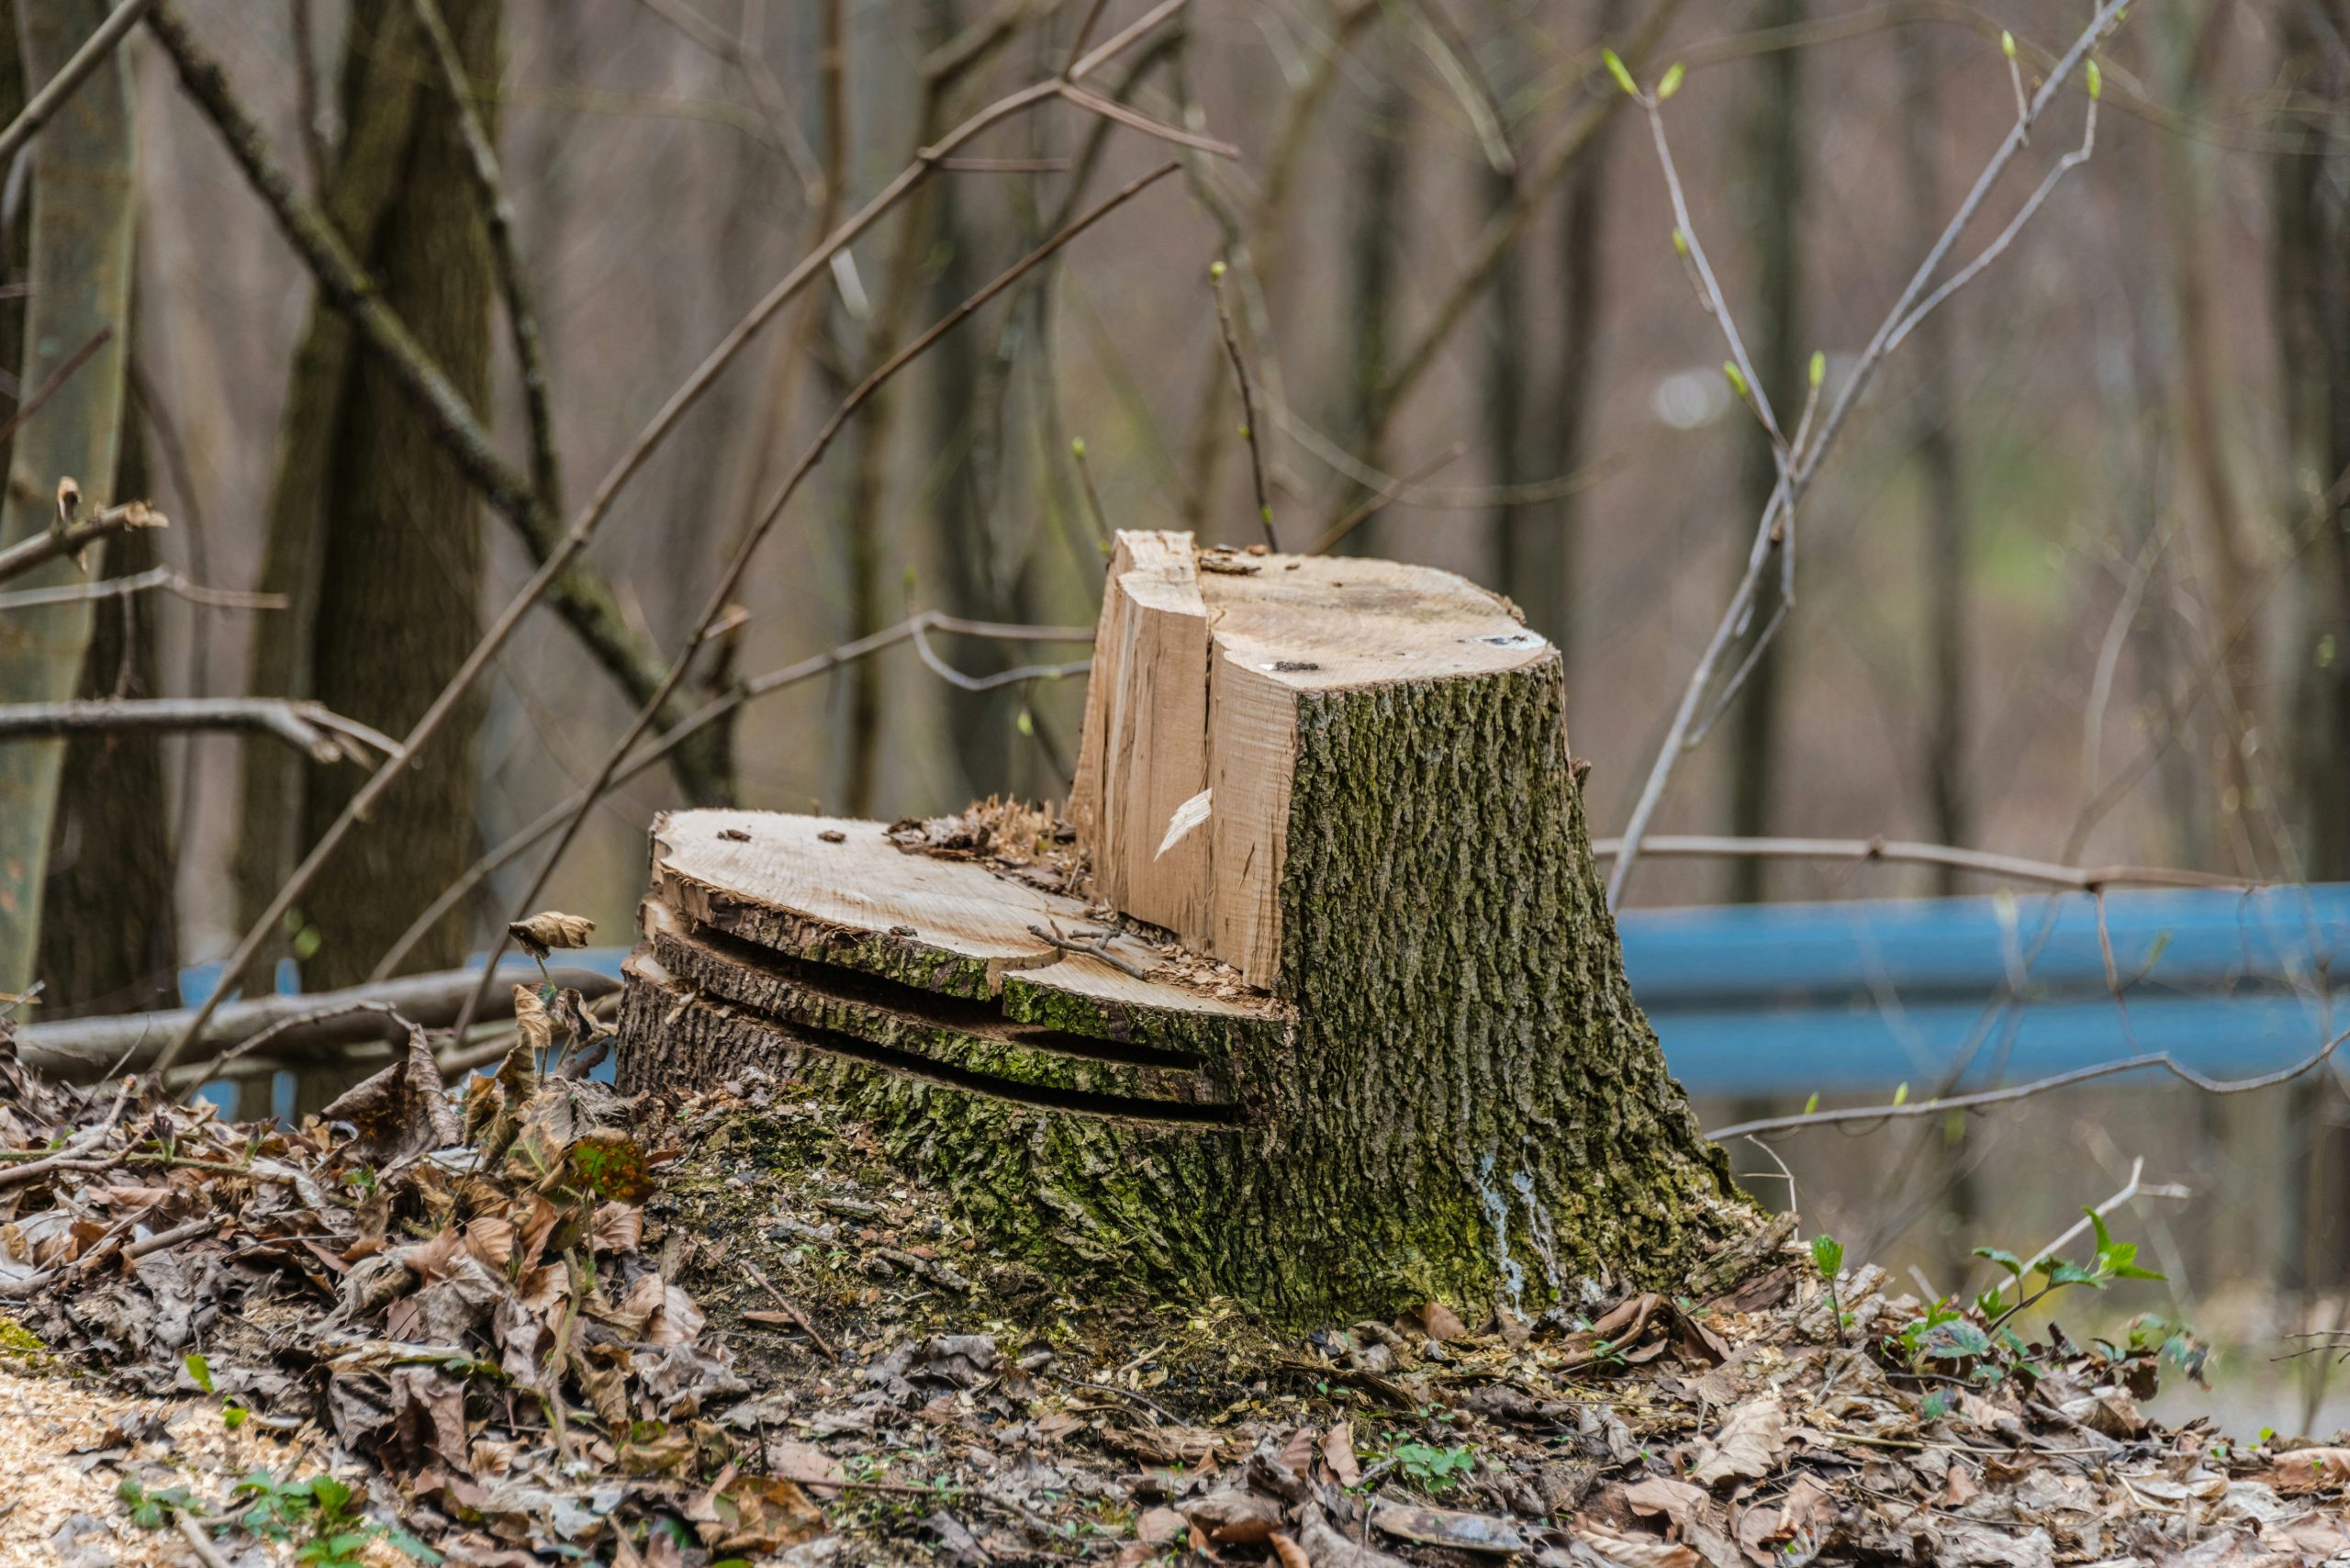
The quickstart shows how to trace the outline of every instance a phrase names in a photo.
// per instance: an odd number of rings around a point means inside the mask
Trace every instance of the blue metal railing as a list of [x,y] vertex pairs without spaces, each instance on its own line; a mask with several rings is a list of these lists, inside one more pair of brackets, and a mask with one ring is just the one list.
[[[2210,1076],[2256,1075],[2304,1058],[2350,1020],[2350,984],[2337,976],[2350,952],[2350,884],[2243,891],[2200,890],[2109,893],[2100,937],[2098,901],[2082,893],[1634,910],[1618,916],[1629,978],[1679,1079],[1695,1095],[1886,1093],[1906,1081],[1921,1092],[1963,1065],[1962,1082],[1976,1088],[2161,1051]],[[565,954],[563,962],[617,974],[622,948]],[[185,972],[183,993],[196,999],[217,982],[218,965]]]

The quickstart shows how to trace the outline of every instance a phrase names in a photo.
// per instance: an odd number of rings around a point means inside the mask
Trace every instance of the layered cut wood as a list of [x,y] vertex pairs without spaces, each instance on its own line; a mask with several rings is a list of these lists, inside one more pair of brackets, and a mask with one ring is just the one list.
[[1707,1250],[1753,1227],[1718,1150],[1704,1141],[1625,980],[1568,757],[1560,657],[1503,599],[1446,572],[1387,562],[1198,549],[1187,534],[1124,532],[1109,566],[1074,787],[1062,812],[997,808],[927,827],[720,810],[672,812],[656,822],[642,944],[629,964],[621,1074],[630,1088],[709,1082],[758,1066],[841,1099],[997,1247],[1043,1267],[1235,1296],[1292,1321],[1392,1310],[1433,1297],[1533,1314],[1621,1282],[1674,1286]]

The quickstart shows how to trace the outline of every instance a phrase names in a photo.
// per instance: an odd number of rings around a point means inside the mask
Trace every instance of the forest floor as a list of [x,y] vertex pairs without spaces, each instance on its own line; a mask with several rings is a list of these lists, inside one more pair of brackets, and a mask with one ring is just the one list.
[[[1395,1319],[1285,1335],[1227,1302],[1136,1300],[1045,1278],[965,1235],[943,1198],[887,1166],[870,1132],[784,1081],[733,1081],[680,1104],[620,1099],[567,1063],[542,1076],[526,1052],[451,1093],[418,1039],[409,1056],[300,1129],[237,1126],[116,1084],[81,1092],[32,1080],[0,1050],[0,1564],[464,1562],[663,1564],[1083,1561],[1358,1568],[1494,1563],[1681,1568],[1859,1562],[2025,1568],[2072,1562],[2270,1563],[2350,1558],[2350,1440],[2235,1442],[2199,1421],[2166,1428],[2141,1412],[2157,1377],[2196,1371],[2194,1341],[2151,1320],[2128,1343],[2071,1342],[2038,1306],[1929,1307],[1774,1231],[1756,1270],[1713,1300],[1630,1293],[1526,1323],[1501,1310],[1472,1325],[1433,1303]],[[2100,1237],[2077,1285],[2109,1283],[2129,1257]],[[549,1026],[597,1030],[557,998]]]

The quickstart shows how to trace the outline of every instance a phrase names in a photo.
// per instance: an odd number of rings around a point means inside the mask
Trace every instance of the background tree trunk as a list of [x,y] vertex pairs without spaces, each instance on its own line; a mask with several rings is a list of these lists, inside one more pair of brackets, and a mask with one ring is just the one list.
[[[1918,378],[1912,398],[1912,445],[1922,518],[1921,596],[1926,607],[1926,666],[1922,773],[1928,794],[1928,837],[1934,842],[1964,846],[1973,837],[1973,808],[1968,775],[1968,532],[1965,495],[1960,460],[1948,315],[1938,311],[1919,323],[1914,358]],[[1910,250],[1924,255],[1947,219],[1936,154],[1943,124],[1935,103],[1941,64],[1931,28],[1903,51],[1908,91],[1904,174]],[[1933,874],[1938,896],[1957,892],[1957,872],[1945,866]]]
[[[2296,812],[2305,836],[2307,877],[2328,881],[2350,878],[2350,505],[2336,498],[2331,511],[2312,520],[2308,514],[2350,465],[2350,137],[2334,116],[2292,116],[2282,124],[2309,126],[2299,143],[2275,158],[2273,260],[2278,362],[2283,374],[2289,484],[2281,502],[2289,540],[2298,545],[2304,526],[2313,526],[2308,626],[2294,668]],[[2350,1219],[2340,1196],[2350,1182],[2350,1137],[2344,1137],[2343,1096],[2332,1075],[2323,1075],[2297,1092],[2295,1124],[2311,1142],[2301,1182],[2289,1192],[2288,1234],[2301,1238],[2285,1260],[2288,1288],[2321,1289],[2342,1279]],[[2344,0],[2290,0],[2281,9],[2279,86],[2304,106],[2338,105],[2350,94],[2350,6]]]
[[[1347,262],[1346,307],[1338,336],[1348,346],[1348,369],[1343,385],[1346,403],[1337,428],[1356,458],[1374,467],[1382,466],[1385,450],[1373,437],[1384,425],[1389,353],[1399,322],[1396,297],[1400,262],[1408,241],[1404,214],[1410,211],[1408,140],[1411,133],[1412,105],[1404,72],[1405,42],[1400,12],[1376,22],[1377,35],[1367,49],[1380,62],[1367,118],[1353,149],[1348,207],[1352,218]],[[1382,521],[1375,512],[1352,530],[1334,549],[1350,554],[1371,554]],[[1348,512],[1373,492],[1349,481],[1337,512]]]
[[[164,736],[152,732],[79,734],[66,742],[62,788],[53,827],[39,950],[45,1017],[172,1008],[179,1004],[175,866]],[[148,593],[98,603],[77,694],[88,698],[165,696],[159,673],[158,632],[162,596]],[[134,397],[126,400],[113,494],[131,498],[151,493],[144,422]],[[159,531],[136,529],[109,544],[103,575],[110,579],[133,576],[160,564]]]
[[[30,152],[29,252],[20,384],[27,397],[103,333],[112,334],[17,432],[9,457],[6,499],[0,502],[0,544],[14,543],[51,525],[60,479],[76,479],[87,511],[111,503],[123,407],[135,208],[129,65],[119,50],[84,81],[34,142]],[[22,992],[35,980],[47,859],[65,757],[63,742],[53,741],[0,746],[0,992]],[[0,625],[0,701],[61,700],[72,696],[82,675],[92,619],[89,602],[10,611]],[[20,0],[16,15],[25,82],[46,83],[108,14],[103,0]],[[29,588],[82,580],[81,566],[62,560],[12,585]]]
[[[484,547],[477,499],[395,384],[321,302],[297,364],[263,582],[299,593],[309,615],[260,673],[390,734],[404,734],[457,667],[476,638]],[[478,408],[487,397],[492,288],[489,244],[455,117],[405,0],[360,0],[347,26],[342,91],[347,134],[329,195],[330,211],[416,338]],[[320,878],[296,939],[309,990],[357,982],[434,891],[456,878],[475,853],[472,745],[476,711],[421,758]],[[321,834],[362,780],[354,769],[299,767],[288,799],[248,747],[245,866],[279,866]],[[443,0],[469,81],[496,81],[501,0]],[[461,961],[466,946],[462,916],[453,914],[409,953],[409,969],[438,969]],[[250,879],[246,892],[267,898],[282,871]],[[298,824],[290,844],[280,823]]]
[[[1757,279],[1755,302],[1742,320],[1752,364],[1788,436],[1803,395],[1799,219],[1803,184],[1800,50],[1782,47],[1760,57],[1761,87],[1752,125],[1750,224]],[[1783,636],[1757,661],[1731,714],[1731,834],[1760,836],[1773,832],[1787,639]],[[1740,520],[1759,517],[1770,500],[1778,475],[1768,438],[1751,429],[1746,437]],[[1730,897],[1734,902],[1759,902],[1768,896],[1768,861],[1742,857],[1729,862]],[[1807,14],[1805,0],[1765,0],[1752,17],[1755,28],[1767,30],[1798,26]],[[1753,610],[1753,625],[1765,626],[1780,606],[1776,569],[1767,574]],[[1745,565],[1741,551],[1735,553],[1740,571]]]

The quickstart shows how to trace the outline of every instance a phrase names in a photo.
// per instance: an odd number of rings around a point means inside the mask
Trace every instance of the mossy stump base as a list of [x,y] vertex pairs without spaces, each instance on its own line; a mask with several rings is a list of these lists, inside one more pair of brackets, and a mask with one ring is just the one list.
[[1531,1315],[1627,1283],[1676,1289],[1705,1255],[1760,1223],[1700,1133],[1627,985],[1567,757],[1560,658],[1503,600],[1446,573],[1382,562],[1196,552],[1187,535],[1121,534],[1102,611],[1071,820],[1103,902],[1130,918],[1111,935],[1102,910],[975,861],[901,846],[880,823],[730,811],[676,812],[655,824],[652,886],[622,1005],[620,1075],[630,1089],[712,1082],[749,1063],[795,1070],[873,1125],[895,1160],[937,1184],[992,1242],[1050,1271],[1125,1276],[1163,1290],[1229,1295],[1299,1324],[1395,1311],[1431,1298]]

